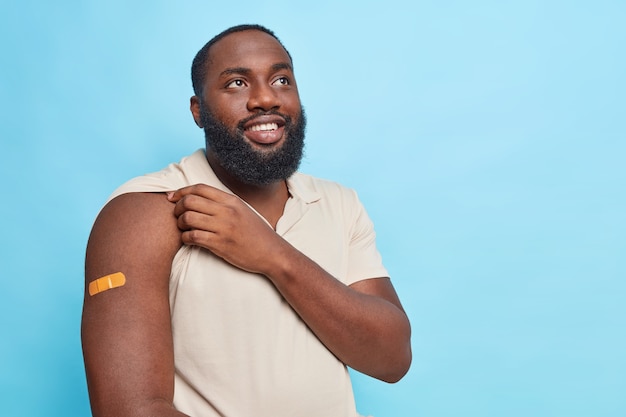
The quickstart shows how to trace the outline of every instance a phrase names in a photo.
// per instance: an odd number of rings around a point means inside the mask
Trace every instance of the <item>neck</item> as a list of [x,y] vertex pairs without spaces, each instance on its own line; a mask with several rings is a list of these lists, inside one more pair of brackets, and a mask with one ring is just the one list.
[[244,183],[232,175],[223,168],[214,154],[207,150],[206,155],[207,161],[218,178],[223,184],[235,194],[250,205],[270,223],[275,228],[278,220],[282,215],[286,201],[290,197],[285,179],[265,185],[256,185]]

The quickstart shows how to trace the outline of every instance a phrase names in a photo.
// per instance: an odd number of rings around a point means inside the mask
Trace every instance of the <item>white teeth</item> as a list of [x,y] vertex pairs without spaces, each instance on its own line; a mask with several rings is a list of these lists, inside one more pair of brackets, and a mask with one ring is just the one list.
[[266,124],[262,124],[254,125],[248,129],[251,131],[271,131],[279,129],[277,123],[264,123]]

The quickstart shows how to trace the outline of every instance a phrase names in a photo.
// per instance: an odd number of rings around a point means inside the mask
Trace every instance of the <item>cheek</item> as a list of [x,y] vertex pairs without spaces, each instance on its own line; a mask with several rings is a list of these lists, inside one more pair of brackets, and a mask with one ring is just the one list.
[[299,98],[299,97],[296,92],[296,94],[291,95],[286,97],[283,102],[283,108],[292,114],[299,113],[301,108],[301,104]]
[[240,99],[231,99],[227,100],[221,99],[223,100],[213,100],[210,109],[213,115],[222,123],[231,128],[236,128],[238,122],[247,116],[245,105],[245,101]]

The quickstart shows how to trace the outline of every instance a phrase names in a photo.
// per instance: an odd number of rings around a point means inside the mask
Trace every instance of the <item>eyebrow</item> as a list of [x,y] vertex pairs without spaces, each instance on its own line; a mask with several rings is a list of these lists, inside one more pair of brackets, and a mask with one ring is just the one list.
[[274,64],[272,65],[272,69],[273,71],[286,70],[293,71],[292,65],[288,63],[284,62],[285,63],[280,63]]
[[[234,67],[230,68],[227,68],[220,73],[220,77],[227,76],[235,74],[247,75],[251,73],[251,69],[244,67]],[[274,72],[282,70],[287,70],[292,71],[293,69],[290,64],[285,62],[286,63],[277,63],[272,65],[271,68]]]
[[252,71],[248,68],[242,67],[231,67],[233,68],[228,68],[223,71],[220,73],[220,77],[235,74],[241,74],[246,75],[250,73]]

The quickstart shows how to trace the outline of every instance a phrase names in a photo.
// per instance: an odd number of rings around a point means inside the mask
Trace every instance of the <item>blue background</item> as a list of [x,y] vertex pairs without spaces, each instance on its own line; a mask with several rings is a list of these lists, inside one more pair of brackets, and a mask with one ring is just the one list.
[[309,117],[307,153],[301,170],[356,188],[376,224],[380,249],[413,324],[414,363],[410,372],[399,384],[389,385],[355,374],[355,387],[359,411],[379,417],[508,416],[626,416],[626,167],[626,57],[626,4],[621,1],[375,1],[341,2],[326,0],[297,4],[262,1],[82,1],[2,0],[0,16],[0,138],[0,166],[5,197],[0,209],[2,260],[0,303],[1,414],[8,416],[87,416],[89,409],[79,340],[84,249],[92,222],[107,196],[126,179],[158,169],[204,145],[188,111],[190,63],[196,51],[214,34],[236,23],[261,23],[275,30],[293,55],[301,96]]

